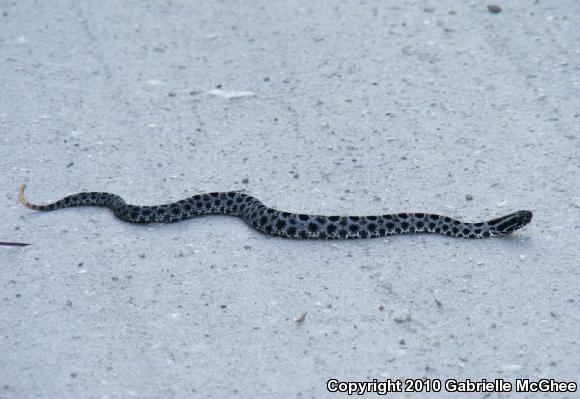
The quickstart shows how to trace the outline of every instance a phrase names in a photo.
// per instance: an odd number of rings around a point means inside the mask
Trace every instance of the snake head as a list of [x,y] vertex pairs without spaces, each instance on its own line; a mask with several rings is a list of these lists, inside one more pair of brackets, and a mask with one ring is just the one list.
[[487,222],[490,228],[490,236],[502,236],[510,234],[515,231],[523,227],[528,224],[531,220],[533,215],[531,211],[527,210],[521,210],[514,213],[504,216],[493,219]]

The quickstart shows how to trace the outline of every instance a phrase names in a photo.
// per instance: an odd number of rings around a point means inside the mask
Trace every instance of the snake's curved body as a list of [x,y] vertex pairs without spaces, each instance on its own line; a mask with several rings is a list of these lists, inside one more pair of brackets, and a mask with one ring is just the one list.
[[196,195],[173,203],[154,206],[139,206],[127,204],[119,195],[101,192],[86,192],[70,195],[58,201],[44,205],[33,204],[24,199],[24,185],[20,187],[19,199],[22,204],[31,209],[41,211],[48,211],[77,206],[101,206],[109,208],[119,218],[125,221],[135,223],[172,223],[204,215],[227,215],[240,217],[258,231],[275,236],[300,239],[357,239],[416,233],[433,233],[462,238],[483,238],[507,235],[531,222],[532,212],[524,210],[483,222],[469,223],[441,215],[425,213],[401,213],[370,216],[331,216],[300,214],[281,211],[268,207],[255,197],[241,192],[216,192]]

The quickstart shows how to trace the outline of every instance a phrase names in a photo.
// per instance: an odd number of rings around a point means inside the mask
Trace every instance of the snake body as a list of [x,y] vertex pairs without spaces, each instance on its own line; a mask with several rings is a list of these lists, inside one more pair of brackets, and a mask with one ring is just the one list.
[[266,206],[258,199],[245,193],[235,191],[200,194],[175,202],[156,206],[139,206],[127,204],[119,195],[103,192],[84,192],[70,195],[50,204],[40,205],[29,203],[24,196],[24,184],[19,189],[19,199],[22,204],[31,209],[39,211],[48,211],[77,206],[99,206],[109,208],[119,219],[134,223],[173,223],[204,215],[227,215],[239,217],[260,232],[275,236],[299,239],[358,239],[417,233],[433,233],[462,238],[483,238],[507,235],[521,228],[532,220],[532,211],[523,210],[483,222],[468,223],[442,215],[426,213],[401,213],[370,216],[332,216],[303,214],[280,211]]

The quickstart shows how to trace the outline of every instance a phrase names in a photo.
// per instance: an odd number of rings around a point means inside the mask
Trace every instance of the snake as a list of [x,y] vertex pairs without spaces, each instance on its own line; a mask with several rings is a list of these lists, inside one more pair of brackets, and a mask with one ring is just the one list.
[[38,211],[51,211],[70,207],[87,206],[97,206],[109,208],[117,218],[127,222],[144,224],[155,223],[173,223],[204,215],[226,215],[239,217],[259,232],[284,238],[329,240],[336,239],[359,239],[418,233],[433,233],[454,237],[476,239],[509,235],[527,225],[532,220],[532,211],[522,210],[482,222],[466,222],[446,216],[432,213],[410,212],[363,216],[342,216],[314,215],[281,211],[267,206],[254,196],[238,191],[214,192],[199,194],[174,202],[160,205],[142,206],[127,204],[123,198],[118,195],[105,192],[82,192],[70,195],[54,202],[42,205],[30,203],[24,196],[25,185],[20,185],[18,197],[20,202],[28,208]]

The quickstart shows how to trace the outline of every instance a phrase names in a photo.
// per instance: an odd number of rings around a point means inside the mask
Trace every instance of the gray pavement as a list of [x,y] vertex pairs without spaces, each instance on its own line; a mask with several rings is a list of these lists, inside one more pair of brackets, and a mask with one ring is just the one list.
[[[0,241],[31,242],[26,248],[0,247],[0,398],[343,398],[347,394],[327,392],[326,380],[359,381],[417,378],[493,379],[542,378],[580,382],[580,133],[580,7],[578,1],[505,1],[500,14],[489,13],[486,2],[360,1],[333,2],[289,1],[27,1],[0,1]],[[29,200],[43,203],[82,190],[114,192],[137,204],[159,204],[201,192],[245,189],[276,208],[302,212],[360,214],[425,210],[477,221],[521,209],[534,210],[534,221],[525,231],[509,238],[472,241],[425,235],[342,242],[304,242],[263,236],[233,217],[208,217],[172,225],[146,226],[123,223],[105,209],[79,208],[40,214],[18,205],[15,191],[26,180]],[[490,397],[577,398],[579,393],[527,394],[512,392]],[[397,393],[390,397],[459,397],[444,390],[437,394]],[[463,397],[488,397],[483,392]]]

